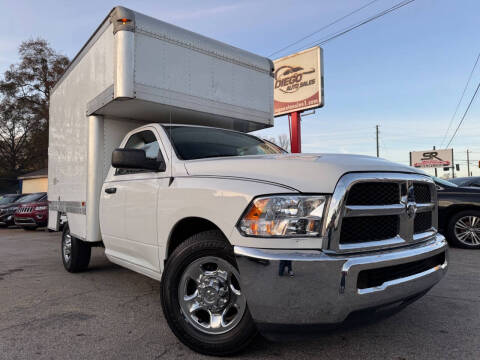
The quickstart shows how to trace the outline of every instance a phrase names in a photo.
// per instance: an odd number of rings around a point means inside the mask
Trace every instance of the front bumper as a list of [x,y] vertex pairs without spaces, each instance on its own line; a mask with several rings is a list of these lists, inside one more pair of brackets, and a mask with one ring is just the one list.
[[30,215],[25,215],[21,216],[15,215],[14,220],[15,225],[23,227],[31,227],[46,226],[48,221],[48,217],[43,214],[34,214]]
[[5,226],[9,226],[14,224],[14,213],[5,213],[1,215],[0,216],[0,225]]
[[[439,234],[425,242],[404,248],[358,254],[333,255],[316,250],[268,250],[235,246],[234,250],[241,277],[241,287],[245,294],[251,315],[260,329],[280,325],[300,325],[335,324],[343,322],[349,314],[360,310],[378,307],[409,299],[428,290],[443,277],[447,269],[447,243],[442,235]],[[436,255],[442,256],[443,263],[417,273],[387,281],[373,287],[358,286],[358,276],[361,271],[406,264],[434,257]],[[288,269],[289,264],[294,274],[290,277],[287,270],[282,277],[278,274],[280,266]]]

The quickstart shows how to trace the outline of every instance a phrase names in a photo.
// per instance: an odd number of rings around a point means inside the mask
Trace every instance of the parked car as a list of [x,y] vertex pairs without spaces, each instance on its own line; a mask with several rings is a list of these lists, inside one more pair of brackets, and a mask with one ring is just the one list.
[[26,230],[34,230],[39,227],[43,227],[48,225],[48,203],[46,193],[42,193],[45,195],[35,201],[20,204],[15,213],[14,218],[15,225],[19,226]]
[[437,178],[433,178],[437,186],[439,217],[439,226],[440,230],[447,238],[450,244],[465,248],[480,248],[480,188],[468,187],[459,186],[449,181],[444,180]]
[[16,209],[16,204],[21,198],[25,196],[24,194],[9,194],[3,195],[0,199],[0,226],[5,227],[14,224],[13,219],[13,215]]
[[23,195],[14,202],[5,205],[0,208],[0,226],[10,226],[15,224],[14,217],[15,213],[19,206],[23,204],[47,199],[47,193],[43,192],[41,193],[35,193]]
[[447,180],[459,186],[466,187],[476,187],[480,188],[480,177],[479,176],[475,177],[460,177],[452,179]]

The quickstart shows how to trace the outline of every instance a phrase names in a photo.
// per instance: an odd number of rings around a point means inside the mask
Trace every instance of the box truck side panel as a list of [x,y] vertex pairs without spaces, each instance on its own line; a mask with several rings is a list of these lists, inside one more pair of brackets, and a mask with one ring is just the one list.
[[[51,96],[49,134],[49,192],[50,210],[55,211],[63,211],[76,216],[69,216],[69,223],[73,234],[77,235],[81,238],[85,237],[85,225],[81,226],[85,221],[85,213],[87,170],[88,140],[88,123],[86,115],[86,104],[104,90],[113,86],[114,78],[114,43],[112,26],[107,21],[99,30],[96,35],[79,54],[55,88]],[[52,213],[51,221],[48,226],[55,230],[56,214]]]
[[[156,90],[159,97],[172,105],[258,123],[258,127],[267,127],[272,125],[273,90],[272,63],[268,59],[146,16],[136,12],[135,19],[136,24],[135,35],[135,63],[134,81],[141,94],[142,87],[149,87],[151,95]],[[141,96],[137,90],[137,98]],[[177,99],[182,102],[175,103]]]

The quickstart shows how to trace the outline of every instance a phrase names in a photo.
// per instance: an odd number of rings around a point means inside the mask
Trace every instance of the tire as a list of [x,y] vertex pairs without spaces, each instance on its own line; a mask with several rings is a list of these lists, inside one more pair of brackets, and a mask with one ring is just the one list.
[[450,220],[448,225],[447,236],[452,245],[464,248],[473,249],[480,249],[480,211],[476,210],[466,210],[454,214]]
[[[241,351],[253,340],[257,333],[256,327],[246,305],[246,300],[239,287],[236,277],[239,276],[232,248],[219,230],[209,230],[194,235],[178,246],[168,260],[163,273],[161,285],[161,299],[163,311],[169,325],[173,332],[182,342],[193,350],[203,354],[219,356],[230,355]],[[224,274],[223,269],[230,269],[228,281],[213,283],[218,285],[214,297],[219,295],[223,290],[228,289],[228,303],[226,298],[218,297],[214,306],[221,304],[219,308],[205,310],[201,308],[192,313],[199,318],[204,317],[205,321],[196,321],[193,316],[186,314],[184,299],[189,296],[186,292],[189,286],[194,286],[190,291],[198,296],[193,295],[194,302],[198,299],[202,290],[208,302],[211,281],[206,288],[199,285],[204,283],[188,279],[189,269],[195,268],[197,263],[200,270],[198,279],[207,280],[206,274],[212,274],[212,268],[202,271],[202,266],[212,266],[219,264],[213,273]],[[216,321],[218,329],[201,328],[208,323],[212,325],[212,313],[220,314],[222,320],[221,325]],[[183,300],[181,295],[182,291],[186,291]],[[228,319],[229,313],[233,308],[232,315]]]
[[[61,251],[63,264],[66,270],[72,273],[80,272],[85,270],[88,266],[90,261],[91,253],[91,248],[89,244],[76,238],[70,235],[70,230],[67,224],[64,228],[62,235],[61,247]],[[70,240],[70,247],[68,244],[68,240]],[[70,254],[68,254],[68,247],[70,250]]]

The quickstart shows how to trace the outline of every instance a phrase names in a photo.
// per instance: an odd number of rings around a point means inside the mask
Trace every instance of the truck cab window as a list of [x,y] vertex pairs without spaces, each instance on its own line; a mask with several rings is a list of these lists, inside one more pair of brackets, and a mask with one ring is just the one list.
[[[158,141],[153,132],[149,130],[145,130],[131,135],[124,147],[126,149],[137,149],[144,150],[147,158],[157,160],[163,160]],[[147,172],[150,170],[137,169],[117,169],[114,175],[121,175],[139,173],[143,172]]]
[[243,156],[254,155],[281,154],[286,153],[286,151],[275,145],[251,135],[239,132],[214,128],[187,126],[164,125],[165,130],[171,141],[178,157],[183,160],[191,160],[215,157]]

